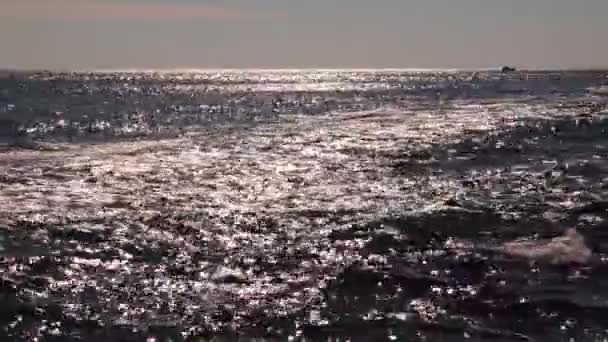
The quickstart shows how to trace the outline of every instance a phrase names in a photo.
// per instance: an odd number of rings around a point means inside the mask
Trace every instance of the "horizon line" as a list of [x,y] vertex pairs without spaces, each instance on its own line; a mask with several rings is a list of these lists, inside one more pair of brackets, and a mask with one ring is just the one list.
[[[0,72],[29,72],[74,73],[184,73],[192,73],[227,72],[296,72],[304,71],[315,72],[366,72],[377,71],[400,72],[485,72],[500,71],[505,65],[490,67],[454,68],[400,68],[396,67],[360,68],[342,68],[320,67],[285,68],[281,67],[277,68],[233,67],[219,68],[191,68],[187,67],[171,68],[65,68],[57,68],[5,66],[0,66]],[[516,67],[516,72],[551,71],[608,71],[608,66],[598,67]]]

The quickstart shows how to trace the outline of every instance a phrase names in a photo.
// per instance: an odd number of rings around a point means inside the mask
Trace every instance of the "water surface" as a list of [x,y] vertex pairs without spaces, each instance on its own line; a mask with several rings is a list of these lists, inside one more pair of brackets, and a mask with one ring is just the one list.
[[0,339],[8,341],[259,341],[602,341],[608,337],[608,296],[606,224],[608,204],[608,98],[600,91],[608,80],[605,72],[520,72],[507,75],[491,72],[339,71],[214,71],[210,72],[24,73],[0,77],[0,296]]

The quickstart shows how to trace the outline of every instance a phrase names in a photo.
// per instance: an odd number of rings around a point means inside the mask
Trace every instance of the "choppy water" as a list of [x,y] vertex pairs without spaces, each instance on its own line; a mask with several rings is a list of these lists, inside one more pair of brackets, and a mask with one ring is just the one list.
[[181,73],[0,74],[0,341],[396,341],[605,341],[608,337],[608,123],[607,72],[521,72],[508,75],[490,72],[324,71],[217,71]]

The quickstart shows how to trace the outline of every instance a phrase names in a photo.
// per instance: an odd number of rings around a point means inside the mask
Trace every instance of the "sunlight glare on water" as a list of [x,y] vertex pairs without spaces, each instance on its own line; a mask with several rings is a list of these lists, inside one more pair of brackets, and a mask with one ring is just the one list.
[[270,71],[188,70],[73,73],[24,73],[0,79],[0,139],[0,294],[4,300],[0,314],[0,340],[170,341],[241,340],[296,341],[349,340],[356,341],[399,340],[587,341],[606,339],[608,293],[605,289],[608,176],[608,99],[599,92],[606,75],[601,72],[523,72],[507,75],[495,72],[384,70],[303,70]]

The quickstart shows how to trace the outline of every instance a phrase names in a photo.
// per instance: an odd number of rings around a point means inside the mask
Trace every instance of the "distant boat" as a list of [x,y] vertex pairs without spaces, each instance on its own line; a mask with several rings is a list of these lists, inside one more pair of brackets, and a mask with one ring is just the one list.
[[508,66],[503,66],[501,69],[501,73],[511,73],[516,71],[516,68]]
[[589,92],[595,95],[606,96],[608,96],[608,85],[604,85],[599,87],[594,87],[588,88]]

